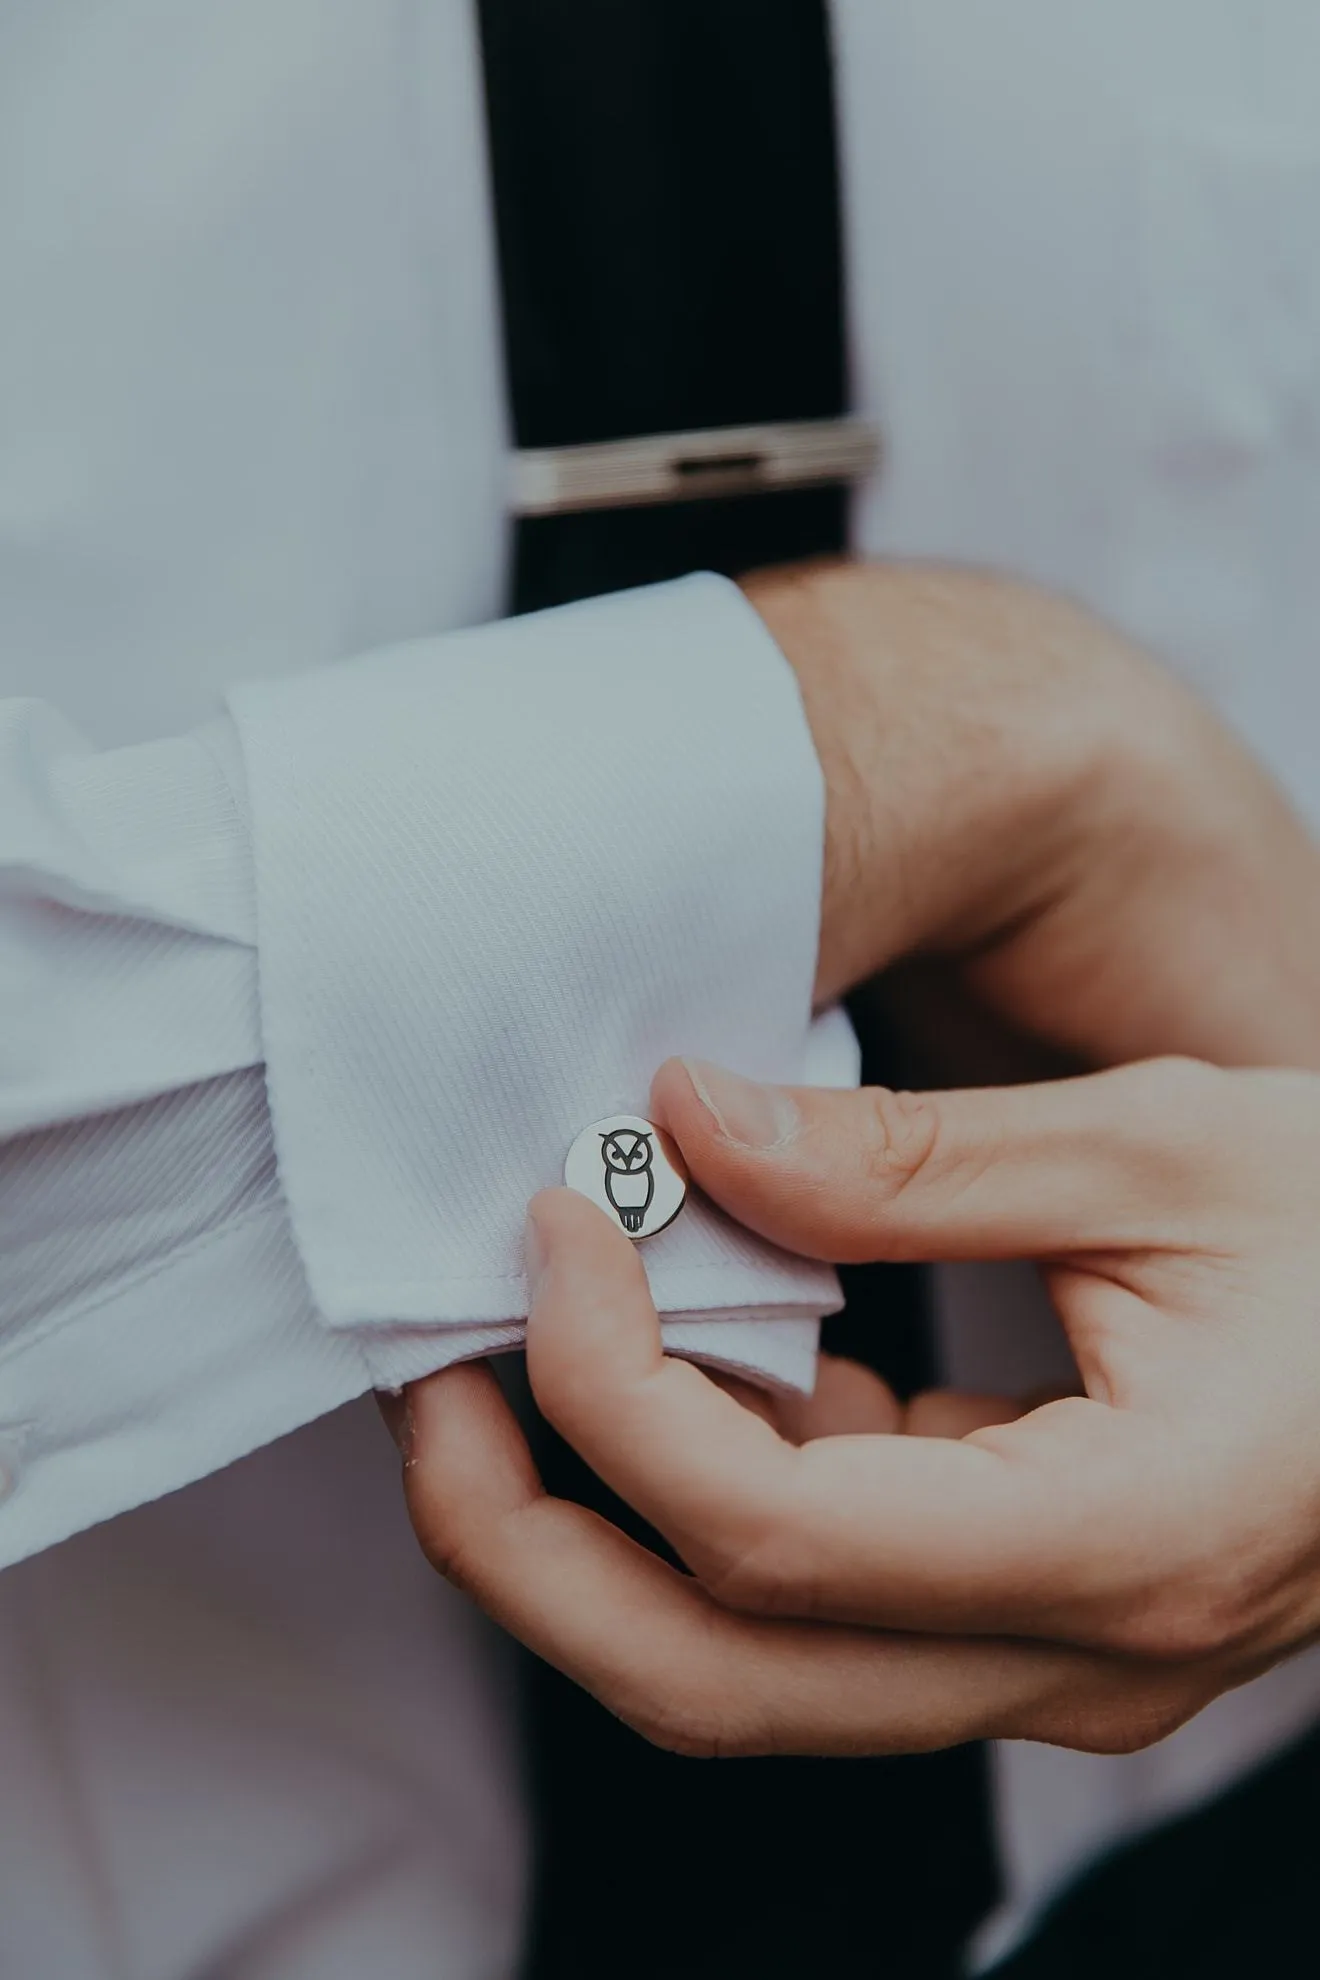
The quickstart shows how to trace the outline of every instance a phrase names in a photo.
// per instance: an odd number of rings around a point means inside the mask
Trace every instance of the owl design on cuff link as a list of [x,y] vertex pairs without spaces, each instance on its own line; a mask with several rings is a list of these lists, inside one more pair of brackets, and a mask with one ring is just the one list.
[[617,1115],[585,1127],[574,1139],[565,1161],[564,1182],[616,1218],[621,1229],[631,1240],[640,1241],[657,1234],[673,1222],[683,1208],[687,1192],[687,1169],[674,1142],[663,1130],[640,1116]]
[[625,1231],[634,1236],[640,1232],[656,1191],[653,1166],[654,1144],[651,1133],[621,1128],[600,1132],[601,1152],[605,1171],[604,1188],[607,1199],[616,1212]]

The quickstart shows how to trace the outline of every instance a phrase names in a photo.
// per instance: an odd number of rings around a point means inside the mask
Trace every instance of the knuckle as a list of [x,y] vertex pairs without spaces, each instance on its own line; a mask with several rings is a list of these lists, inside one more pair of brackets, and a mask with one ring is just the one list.
[[1135,1667],[1113,1670],[1078,1695],[1069,1689],[1029,1731],[1028,1736],[1070,1749],[1100,1755],[1124,1755],[1143,1751],[1166,1739],[1202,1709],[1220,1686],[1190,1672],[1154,1673]]
[[410,1522],[424,1558],[437,1573],[464,1594],[479,1600],[492,1580],[492,1568],[497,1554],[488,1520],[474,1519],[467,1509],[450,1498],[429,1492],[414,1470],[405,1470],[405,1499]]
[[745,1544],[727,1549],[697,1568],[704,1588],[722,1608],[762,1618],[809,1617],[813,1608],[812,1576],[807,1565],[813,1556],[810,1542],[795,1535],[792,1519],[778,1518]]
[[789,1587],[773,1556],[761,1549],[754,1549],[716,1564],[711,1572],[703,1574],[702,1581],[714,1600],[723,1607],[744,1614],[763,1617],[776,1617],[794,1612]]
[[754,1750],[746,1710],[749,1694],[746,1668],[740,1662],[726,1622],[713,1607],[705,1604],[693,1615],[683,1655],[663,1654],[653,1642],[640,1644],[635,1655],[615,1664],[605,1685],[591,1685],[603,1704],[635,1732],[657,1748],[687,1758],[717,1758],[741,1755]]
[[1255,1606],[1248,1588],[1226,1575],[1203,1576],[1156,1595],[1123,1620],[1116,1631],[1112,1647],[1123,1654],[1138,1657],[1158,1665],[1195,1666],[1223,1656],[1248,1640],[1252,1632]]
[[423,1520],[414,1515],[413,1523],[422,1552],[431,1567],[460,1592],[469,1596],[476,1596],[480,1578],[476,1570],[476,1555],[451,1528],[449,1522],[440,1520]]
[[551,1425],[571,1441],[582,1425],[590,1423],[594,1410],[599,1408],[600,1372],[595,1366],[567,1356],[541,1353],[534,1350],[527,1357],[528,1377],[536,1406]]
[[1277,1123],[1259,1116],[1248,1080],[1258,1076],[1232,1072],[1191,1058],[1162,1058],[1121,1069],[1113,1076],[1123,1081],[1126,1160],[1137,1145],[1153,1199],[1172,1209],[1204,1240],[1207,1231],[1221,1237],[1220,1220],[1225,1209],[1240,1214],[1258,1202],[1263,1177],[1278,1165],[1261,1159],[1277,1141]]
[[938,1151],[940,1139],[938,1109],[929,1096],[875,1087],[867,1092],[868,1115],[863,1161],[866,1179],[892,1200],[932,1167]]
[[1237,1111],[1241,1100],[1228,1083],[1230,1077],[1220,1068],[1192,1057],[1166,1056],[1120,1070],[1119,1075],[1131,1083],[1142,1128],[1160,1142],[1171,1143],[1177,1149],[1203,1150],[1207,1134],[1216,1143],[1229,1105]]
[[1145,1751],[1171,1735],[1198,1709],[1200,1700],[1189,1697],[1174,1698],[1161,1694],[1149,1694],[1089,1708],[1080,1716],[1076,1739],[1068,1742],[1080,1750],[1099,1755],[1120,1756]]
[[1224,1077],[1220,1070],[1207,1062],[1188,1055],[1167,1054],[1145,1062],[1144,1069],[1133,1068],[1133,1072],[1140,1072],[1148,1089],[1166,1098],[1181,1096],[1193,1100],[1217,1093]]
[[692,1689],[676,1691],[666,1688],[663,1694],[651,1693],[614,1706],[619,1717],[653,1746],[681,1757],[707,1759],[735,1756],[746,1750],[722,1701],[703,1690]]

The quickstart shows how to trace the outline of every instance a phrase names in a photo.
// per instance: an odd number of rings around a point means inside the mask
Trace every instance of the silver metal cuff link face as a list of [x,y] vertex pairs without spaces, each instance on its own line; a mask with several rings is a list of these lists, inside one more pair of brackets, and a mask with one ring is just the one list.
[[652,435],[609,442],[516,452],[512,457],[512,514],[529,517],[778,491],[859,481],[873,470],[881,451],[876,430],[862,418],[846,417]]
[[656,1125],[638,1116],[618,1115],[595,1122],[576,1137],[566,1156],[563,1182],[607,1212],[629,1238],[637,1242],[657,1234],[675,1220],[685,1204],[688,1182],[687,1168],[673,1140]]

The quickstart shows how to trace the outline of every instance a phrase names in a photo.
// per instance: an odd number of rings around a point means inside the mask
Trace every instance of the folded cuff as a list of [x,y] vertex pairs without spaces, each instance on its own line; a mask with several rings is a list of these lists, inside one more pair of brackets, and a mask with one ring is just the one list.
[[[527,1199],[559,1176],[568,1144],[590,1120],[643,1108],[654,1068],[679,1050],[722,1061],[755,1077],[796,1082],[806,1076],[823,841],[823,784],[791,669],[736,586],[700,577],[415,644],[305,676],[250,685],[230,697],[244,760],[255,872],[263,1045],[281,1179],[314,1299],[331,1328],[516,1322],[527,1310],[520,1241]],[[643,1251],[658,1305],[671,1312],[743,1309],[800,1320],[838,1306],[837,1282],[826,1269],[779,1254],[699,1202]]]

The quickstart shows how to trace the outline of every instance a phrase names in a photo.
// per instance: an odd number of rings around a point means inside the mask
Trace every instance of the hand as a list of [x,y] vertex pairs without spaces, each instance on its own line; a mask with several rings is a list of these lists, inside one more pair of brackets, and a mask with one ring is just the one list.
[[1062,601],[992,576],[937,566],[820,565],[754,575],[743,586],[796,670],[828,790],[819,998],[823,1003],[901,957],[925,958],[917,1015],[938,1014],[940,1058],[929,1075],[979,1084],[997,1068],[980,1057],[950,1062],[952,1001],[961,1027],[988,1014],[1081,1067],[1177,1052],[1225,1063],[1320,1065],[1320,857],[1305,831],[1253,758],[1191,693],[1104,625]]
[[565,1191],[544,1192],[531,1206],[535,1297],[528,1333],[528,1370],[540,1408],[603,1478],[665,1536],[693,1572],[681,1576],[586,1510],[545,1497],[519,1430],[487,1369],[453,1369],[412,1390],[407,1501],[427,1555],[506,1626],[655,1741],[693,1753],[912,1751],[992,1735],[1116,1752],[1146,1744],[1320,1632],[1320,1080],[1301,1073],[1225,1073],[1187,1062],[1156,1063],[1047,1086],[929,1096],[774,1091],[671,1061],[652,1096],[703,1188],[737,1218],[796,1252],[836,1258],[1039,1258],[1087,1390],[1004,1421],[1010,1406],[951,1396],[923,1399],[904,1421],[876,1377],[845,1364],[829,1366],[817,1400],[777,1427],[692,1366],[665,1358],[640,1259],[602,1213]]

